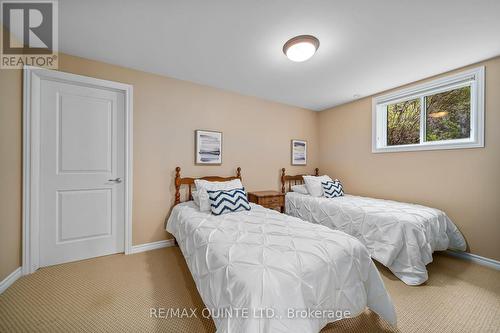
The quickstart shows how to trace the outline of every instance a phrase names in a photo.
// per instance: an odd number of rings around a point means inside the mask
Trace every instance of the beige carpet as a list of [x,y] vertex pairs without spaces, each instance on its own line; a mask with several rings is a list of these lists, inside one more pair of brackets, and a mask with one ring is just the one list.
[[[21,278],[0,296],[0,332],[209,332],[215,332],[213,320],[200,318],[186,319],[161,319],[149,318],[150,307],[197,307],[201,311],[203,304],[178,247],[173,247],[129,256],[115,255],[40,269],[32,275]],[[415,287],[406,286],[383,267],[379,267],[385,283],[394,301],[398,316],[398,329],[391,328],[370,310],[355,318],[345,320],[328,325],[323,332],[500,332],[500,272],[440,254],[436,254],[434,263],[428,266],[431,278],[426,285]]]

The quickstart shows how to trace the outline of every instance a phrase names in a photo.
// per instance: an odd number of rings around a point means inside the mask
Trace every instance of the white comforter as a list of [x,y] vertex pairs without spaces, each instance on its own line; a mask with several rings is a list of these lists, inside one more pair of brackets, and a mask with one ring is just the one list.
[[408,285],[418,285],[428,280],[428,274],[425,266],[432,261],[432,252],[450,249],[465,250],[466,244],[462,235],[445,213],[439,210],[419,205],[348,195],[341,197],[334,198],[314,197],[289,191],[286,195],[286,213],[310,222],[323,225],[333,229],[343,231],[359,239],[368,249],[372,257],[389,268],[396,276]]
[[[392,324],[397,321],[393,305],[377,270],[364,246],[354,238],[342,232],[316,225],[252,204],[251,210],[217,216],[199,210],[193,202],[178,204],[173,210],[167,224],[167,230],[175,236],[188,265],[202,299],[209,310],[219,314],[221,309],[233,309],[232,314],[222,318],[218,315],[212,316],[219,333],[226,332],[242,333],[247,332],[295,332],[300,333],[317,332],[329,322],[340,319],[334,311],[348,311],[353,317],[368,307]],[[321,313],[307,313],[307,309],[320,309]],[[304,316],[308,318],[294,318]]]

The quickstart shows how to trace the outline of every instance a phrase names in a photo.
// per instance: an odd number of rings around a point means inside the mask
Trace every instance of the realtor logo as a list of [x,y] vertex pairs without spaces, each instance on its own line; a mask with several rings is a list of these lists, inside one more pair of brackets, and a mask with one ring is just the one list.
[[21,68],[26,65],[50,68],[57,68],[58,35],[57,22],[57,0],[46,0],[44,1],[1,1],[1,8],[2,28],[1,55],[0,68],[5,69],[14,69]]

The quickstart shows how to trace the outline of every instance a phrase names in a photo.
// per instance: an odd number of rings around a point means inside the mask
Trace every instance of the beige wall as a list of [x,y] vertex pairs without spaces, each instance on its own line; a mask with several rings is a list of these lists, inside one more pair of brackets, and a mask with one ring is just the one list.
[[445,211],[459,227],[468,242],[470,252],[500,261],[500,131],[498,127],[500,123],[500,56],[480,64],[486,66],[485,141],[486,148],[430,151],[382,153],[376,154],[371,153],[371,97],[366,98],[319,113],[320,144],[320,170],[342,180],[348,193],[412,202],[432,206]]
[[20,266],[21,260],[21,224],[22,192],[21,188],[22,180],[22,76],[20,70],[0,70],[0,281]]
[[[170,236],[164,231],[165,219],[173,202],[173,180],[175,167],[180,166],[184,176],[217,175],[233,175],[237,166],[242,168],[243,182],[248,190],[279,189],[279,169],[285,166],[293,172],[306,172],[318,164],[318,149],[317,116],[315,112],[268,101],[227,92],[187,82],[66,55],[61,55],[59,62],[60,70],[73,73],[132,84],[134,88],[134,138],[133,245],[166,239]],[[21,71],[1,70],[0,75],[0,101],[2,109],[0,127],[2,138],[0,145],[2,159],[0,176],[2,180],[0,191],[1,219],[0,228],[0,280],[20,266],[21,230],[21,178],[22,102]],[[194,129],[210,129],[223,131],[223,166],[194,166]],[[290,167],[290,141],[294,138],[309,140],[309,167]]]
[[[323,172],[342,179],[349,193],[420,203],[439,208],[447,212],[463,232],[468,242],[472,253],[500,260],[500,175],[500,132],[496,127],[500,122],[500,57],[486,62],[486,148],[478,149],[371,154],[371,98],[367,98],[319,113],[223,91],[187,82],[61,54],[60,70],[68,72],[127,83],[134,85],[134,172],[133,245],[161,240],[170,237],[164,230],[165,219],[173,200],[173,169],[180,165],[184,176],[197,176],[209,174],[232,175],[237,165],[242,167],[243,180],[248,190],[279,189],[279,169],[286,166],[292,173],[310,171],[318,164]],[[21,265],[22,108],[22,71],[0,70],[0,180],[0,281]],[[223,166],[194,166],[194,129],[214,129],[224,132]],[[309,167],[290,167],[290,141],[293,137],[309,140]]]

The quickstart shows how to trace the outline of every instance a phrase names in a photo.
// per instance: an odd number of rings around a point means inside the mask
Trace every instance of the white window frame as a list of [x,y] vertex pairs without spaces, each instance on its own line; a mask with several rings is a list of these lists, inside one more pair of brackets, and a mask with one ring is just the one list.
[[[471,148],[484,147],[484,86],[485,68],[482,66],[422,84],[380,96],[372,98],[372,152],[375,153],[409,151]],[[464,87],[471,86],[471,133],[470,138],[449,140],[431,141],[425,141],[425,127],[426,123],[425,102],[425,96]],[[414,144],[391,146],[387,146],[387,105],[410,100],[421,99],[420,130],[420,143]]]

